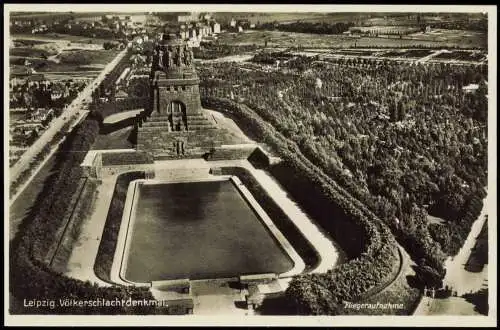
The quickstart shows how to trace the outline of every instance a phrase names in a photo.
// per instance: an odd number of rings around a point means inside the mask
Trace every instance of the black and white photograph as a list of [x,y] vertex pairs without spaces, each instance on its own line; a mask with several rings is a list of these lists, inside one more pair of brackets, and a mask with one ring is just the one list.
[[4,318],[7,325],[251,325],[458,326],[497,326],[496,90],[497,86],[497,7],[482,5],[389,5],[45,4],[4,4],[4,268]]

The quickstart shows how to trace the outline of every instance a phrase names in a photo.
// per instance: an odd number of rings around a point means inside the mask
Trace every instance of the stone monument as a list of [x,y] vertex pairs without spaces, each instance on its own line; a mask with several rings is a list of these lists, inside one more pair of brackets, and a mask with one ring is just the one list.
[[150,77],[150,101],[142,115],[138,125],[137,150],[148,152],[156,158],[189,155],[203,154],[215,146],[217,138],[217,126],[202,113],[199,90],[199,79],[193,64],[193,53],[191,48],[182,40],[173,35],[165,35],[155,44]]

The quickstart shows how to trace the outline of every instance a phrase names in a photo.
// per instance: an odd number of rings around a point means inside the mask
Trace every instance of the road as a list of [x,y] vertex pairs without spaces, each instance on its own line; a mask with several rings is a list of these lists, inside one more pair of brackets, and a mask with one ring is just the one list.
[[444,285],[447,285],[457,292],[458,297],[451,297],[444,299],[433,299],[429,297],[424,297],[416,309],[414,315],[477,315],[473,305],[465,300],[461,295],[471,292],[477,292],[482,288],[488,286],[488,265],[486,265],[481,272],[477,273],[467,271],[465,267],[483,225],[486,220],[487,209],[488,211],[489,198],[485,197],[483,208],[477,219],[473,224],[466,240],[457,255],[453,257],[449,257],[445,262],[446,275],[443,281]]
[[65,124],[75,115],[80,112],[84,115],[89,111],[84,109],[83,102],[90,102],[92,93],[103,80],[106,75],[114,69],[114,68],[125,55],[128,49],[124,49],[109,63],[107,65],[95,79],[94,81],[88,84],[85,88],[65,110],[63,114],[52,122],[49,127],[21,157],[9,170],[10,182],[14,182],[24,170],[28,168],[33,159],[54,136],[58,132],[62,129]]
[[458,254],[452,258],[450,257],[445,261],[446,275],[444,279],[444,284],[449,286],[456,290],[459,296],[466,293],[478,291],[487,280],[488,276],[487,266],[479,273],[470,272],[465,269],[465,266],[472,252],[472,250],[476,244],[477,239],[486,219],[485,215],[488,209],[488,197],[483,200],[484,204],[481,212],[477,219],[473,224],[467,238]]

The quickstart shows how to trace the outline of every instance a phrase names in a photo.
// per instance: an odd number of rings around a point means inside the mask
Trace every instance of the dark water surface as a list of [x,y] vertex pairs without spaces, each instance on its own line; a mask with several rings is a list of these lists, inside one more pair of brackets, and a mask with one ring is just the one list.
[[241,274],[266,273],[270,272],[281,273],[289,270],[294,266],[292,261],[267,230],[230,180],[229,181],[202,182],[143,185],[138,189],[138,202],[126,272],[126,279],[136,282],[143,282],[179,278],[188,278],[193,279],[237,276]]

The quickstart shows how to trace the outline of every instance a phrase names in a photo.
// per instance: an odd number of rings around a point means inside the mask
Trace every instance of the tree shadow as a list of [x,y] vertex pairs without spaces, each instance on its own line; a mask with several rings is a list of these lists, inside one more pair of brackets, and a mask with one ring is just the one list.
[[248,306],[246,301],[235,301],[234,304],[236,308],[241,309],[246,309],[244,310],[248,309]]
[[484,288],[474,293],[468,293],[463,295],[462,297],[468,302],[473,304],[474,306],[474,311],[487,316],[489,312],[488,295],[488,288]]
[[138,130],[137,126],[134,126],[134,127],[131,131],[128,137],[127,136],[127,141],[131,143],[133,146],[137,145],[137,140]]
[[282,294],[275,296],[266,296],[262,302],[262,303],[257,309],[261,315],[296,315],[292,306],[286,298],[284,294]]
[[408,284],[411,288],[415,288],[420,289],[422,285],[421,281],[414,275],[407,275],[406,278]]
[[242,284],[238,281],[229,281],[228,284],[229,288],[234,289],[242,289]]

